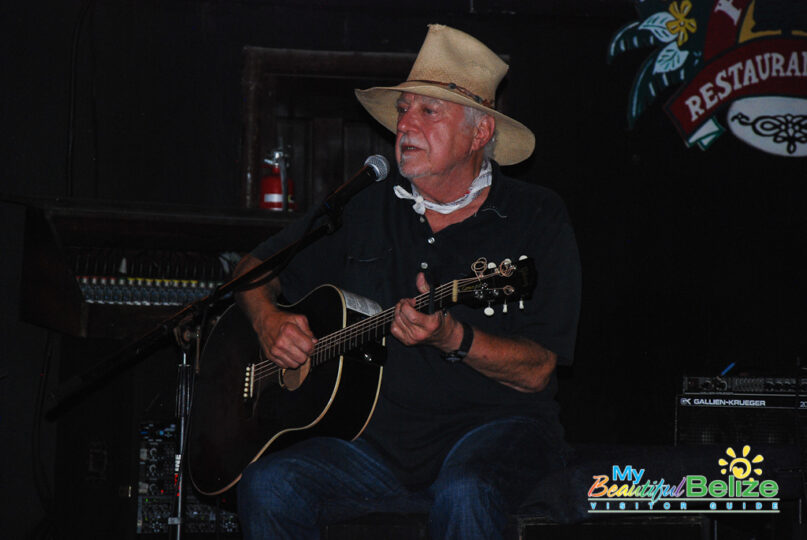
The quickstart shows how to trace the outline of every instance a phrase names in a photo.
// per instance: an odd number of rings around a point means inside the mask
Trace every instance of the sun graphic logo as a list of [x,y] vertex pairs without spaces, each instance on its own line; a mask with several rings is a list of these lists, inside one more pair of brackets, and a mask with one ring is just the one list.
[[758,476],[762,476],[762,469],[754,466],[764,461],[763,455],[759,454],[750,459],[748,457],[751,452],[750,445],[745,445],[742,449],[742,453],[739,457],[731,446],[726,449],[726,455],[731,458],[730,462],[723,458],[718,459],[718,463],[722,468],[720,473],[725,475],[730,474],[739,480],[743,480],[747,478],[750,480],[755,480],[750,476],[752,472]]

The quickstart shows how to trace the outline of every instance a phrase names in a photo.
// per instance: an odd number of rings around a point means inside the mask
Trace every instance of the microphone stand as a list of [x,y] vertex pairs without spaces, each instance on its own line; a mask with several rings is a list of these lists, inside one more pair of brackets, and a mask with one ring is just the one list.
[[[57,387],[49,396],[50,405],[45,416],[50,420],[56,419],[87,395],[101,386],[110,379],[144,360],[150,352],[155,351],[167,336],[173,335],[182,350],[178,371],[175,415],[179,423],[179,446],[175,455],[174,470],[176,480],[177,514],[168,519],[168,525],[177,527],[176,540],[181,539],[184,482],[183,467],[186,448],[186,438],[191,410],[194,374],[198,371],[205,323],[208,313],[220,304],[224,297],[233,292],[243,291],[262,285],[279,273],[297,252],[323,237],[336,231],[341,225],[342,206],[327,206],[324,212],[316,212],[316,216],[324,215],[326,219],[317,228],[312,228],[319,217],[315,218],[302,237],[282,249],[244,274],[220,286],[209,295],[186,306],[145,334],[109,357],[102,360],[80,375],[74,376]],[[193,346],[195,357],[194,366],[188,363],[188,353]]]
[[196,360],[195,364],[198,368],[198,362],[201,346],[202,325],[200,324],[192,331],[187,329],[183,331],[181,326],[175,330],[176,337],[181,349],[181,362],[178,367],[177,387],[175,409],[175,416],[179,423],[178,438],[179,443],[174,458],[174,470],[176,503],[176,515],[168,518],[168,526],[176,526],[176,540],[181,540],[184,497],[184,471],[183,465],[186,447],[187,429],[189,424],[192,399],[193,381],[193,371],[188,361],[188,352],[195,340]]

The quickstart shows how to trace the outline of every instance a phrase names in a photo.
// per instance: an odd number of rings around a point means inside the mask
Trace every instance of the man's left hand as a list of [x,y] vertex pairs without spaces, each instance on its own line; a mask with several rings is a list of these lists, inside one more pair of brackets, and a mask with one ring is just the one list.
[[[391,334],[405,345],[409,346],[423,344],[434,346],[445,352],[454,350],[458,347],[462,338],[459,331],[461,325],[447,313],[441,311],[431,314],[425,314],[415,310],[415,298],[402,299],[395,305],[394,318],[390,328]],[[420,293],[428,293],[430,288],[422,272],[417,274],[416,283],[417,288]]]

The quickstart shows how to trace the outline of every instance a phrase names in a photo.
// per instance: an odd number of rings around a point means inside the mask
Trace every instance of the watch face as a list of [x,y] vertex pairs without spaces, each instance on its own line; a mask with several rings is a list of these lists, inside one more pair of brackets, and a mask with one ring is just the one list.
[[454,363],[462,361],[466,354],[465,352],[457,350],[458,351],[452,351],[451,353],[447,353],[443,355],[443,359],[450,363]]

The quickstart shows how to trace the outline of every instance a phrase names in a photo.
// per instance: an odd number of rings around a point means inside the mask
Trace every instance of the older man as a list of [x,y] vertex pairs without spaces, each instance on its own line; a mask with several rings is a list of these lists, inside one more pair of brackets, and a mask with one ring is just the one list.
[[[508,66],[474,37],[445,26],[432,24],[408,80],[397,86],[357,91],[358,99],[377,120],[396,133],[396,157],[401,178],[396,182],[374,184],[345,207],[342,229],[299,253],[280,276],[267,286],[239,295],[238,302],[251,320],[267,358],[282,368],[296,368],[306,362],[317,341],[304,315],[284,311],[275,305],[280,292],[293,302],[324,281],[394,308],[380,397],[363,435],[353,441],[318,436],[264,457],[248,467],[239,485],[239,512],[247,538],[317,538],[320,525],[376,511],[429,511],[429,531],[433,538],[497,538],[503,533],[507,516],[544,474],[563,465],[565,447],[554,400],[556,364],[572,360],[579,304],[579,265],[574,237],[563,204],[552,191],[503,176],[497,164],[514,164],[530,156],[535,140],[529,129],[494,109],[495,91]],[[523,311],[512,307],[491,317],[464,305],[430,314],[415,309],[415,294],[470,272],[472,262],[482,257],[494,262],[523,255],[535,259],[539,283]],[[306,219],[261,245],[238,266],[241,274],[297,236],[306,226]]]

